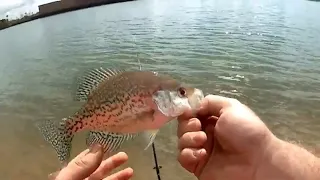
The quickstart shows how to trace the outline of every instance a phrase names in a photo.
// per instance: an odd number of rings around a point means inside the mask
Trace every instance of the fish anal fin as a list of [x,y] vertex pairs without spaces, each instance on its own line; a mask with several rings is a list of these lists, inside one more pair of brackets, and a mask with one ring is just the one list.
[[87,135],[86,142],[87,146],[91,146],[96,143],[98,143],[103,147],[104,153],[105,154],[109,154],[121,148],[121,147],[126,141],[133,140],[139,134],[125,134],[109,132],[97,131],[89,131]]

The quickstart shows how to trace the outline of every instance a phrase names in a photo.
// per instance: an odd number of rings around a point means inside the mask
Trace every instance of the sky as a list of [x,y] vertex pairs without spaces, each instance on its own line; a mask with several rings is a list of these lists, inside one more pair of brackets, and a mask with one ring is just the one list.
[[7,14],[8,16],[8,18],[11,19],[19,17],[21,13],[22,14],[32,12],[38,12],[38,5],[43,4],[54,1],[57,1],[55,0],[0,0],[0,19],[6,18]]

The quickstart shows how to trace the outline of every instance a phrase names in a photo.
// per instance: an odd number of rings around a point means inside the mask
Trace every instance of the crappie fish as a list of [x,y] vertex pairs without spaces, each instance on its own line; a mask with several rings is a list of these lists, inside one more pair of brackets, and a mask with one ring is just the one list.
[[[84,105],[74,114],[61,120],[57,126],[51,120],[37,125],[43,135],[45,140],[49,142],[55,150],[61,163],[65,166],[69,159],[74,135],[80,131],[89,130],[89,135],[87,139],[87,144],[98,141],[104,141],[105,145],[105,151],[116,149],[120,147],[117,143],[120,144],[127,139],[131,139],[140,133],[147,133],[149,138],[149,143],[145,149],[147,149],[153,142],[159,129],[168,122],[178,117],[186,111],[195,111],[199,108],[201,100],[204,98],[203,92],[199,89],[185,85],[169,76],[149,71],[126,71],[111,69],[98,68],[91,71],[85,76],[76,93],[76,99],[80,101],[86,101]],[[116,141],[114,137],[120,137]]]

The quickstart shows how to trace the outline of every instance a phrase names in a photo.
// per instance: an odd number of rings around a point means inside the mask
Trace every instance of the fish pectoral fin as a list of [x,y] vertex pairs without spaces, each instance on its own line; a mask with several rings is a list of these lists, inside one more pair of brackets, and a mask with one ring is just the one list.
[[158,129],[156,130],[149,130],[145,132],[145,137],[147,138],[148,144],[145,148],[144,150],[147,150],[154,141],[156,136],[159,131]]

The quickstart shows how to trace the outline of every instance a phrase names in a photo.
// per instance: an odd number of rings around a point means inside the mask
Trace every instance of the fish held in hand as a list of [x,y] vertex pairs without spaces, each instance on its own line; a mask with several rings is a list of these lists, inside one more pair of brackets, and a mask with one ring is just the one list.
[[[113,141],[104,142],[109,146],[113,146],[120,141],[134,138],[135,134],[146,133],[149,135],[149,143],[146,148],[150,146],[154,140],[158,130],[168,122],[176,118],[187,111],[197,111],[204,96],[201,90],[184,84],[167,75],[157,73],[149,71],[125,71],[119,70],[98,68],[91,71],[84,77],[76,93],[77,100],[82,101],[86,101],[82,107],[73,115],[63,119],[55,126],[53,122],[47,121],[38,126],[46,141],[50,142],[53,147],[57,152],[60,162],[64,164],[69,160],[70,156],[72,140],[75,134],[81,131],[87,130],[91,131],[88,138],[92,138],[94,134],[104,133],[103,136],[95,136],[100,138],[109,134],[112,140],[115,136],[120,137],[117,142]],[[98,141],[102,139],[87,139],[87,142]]]

